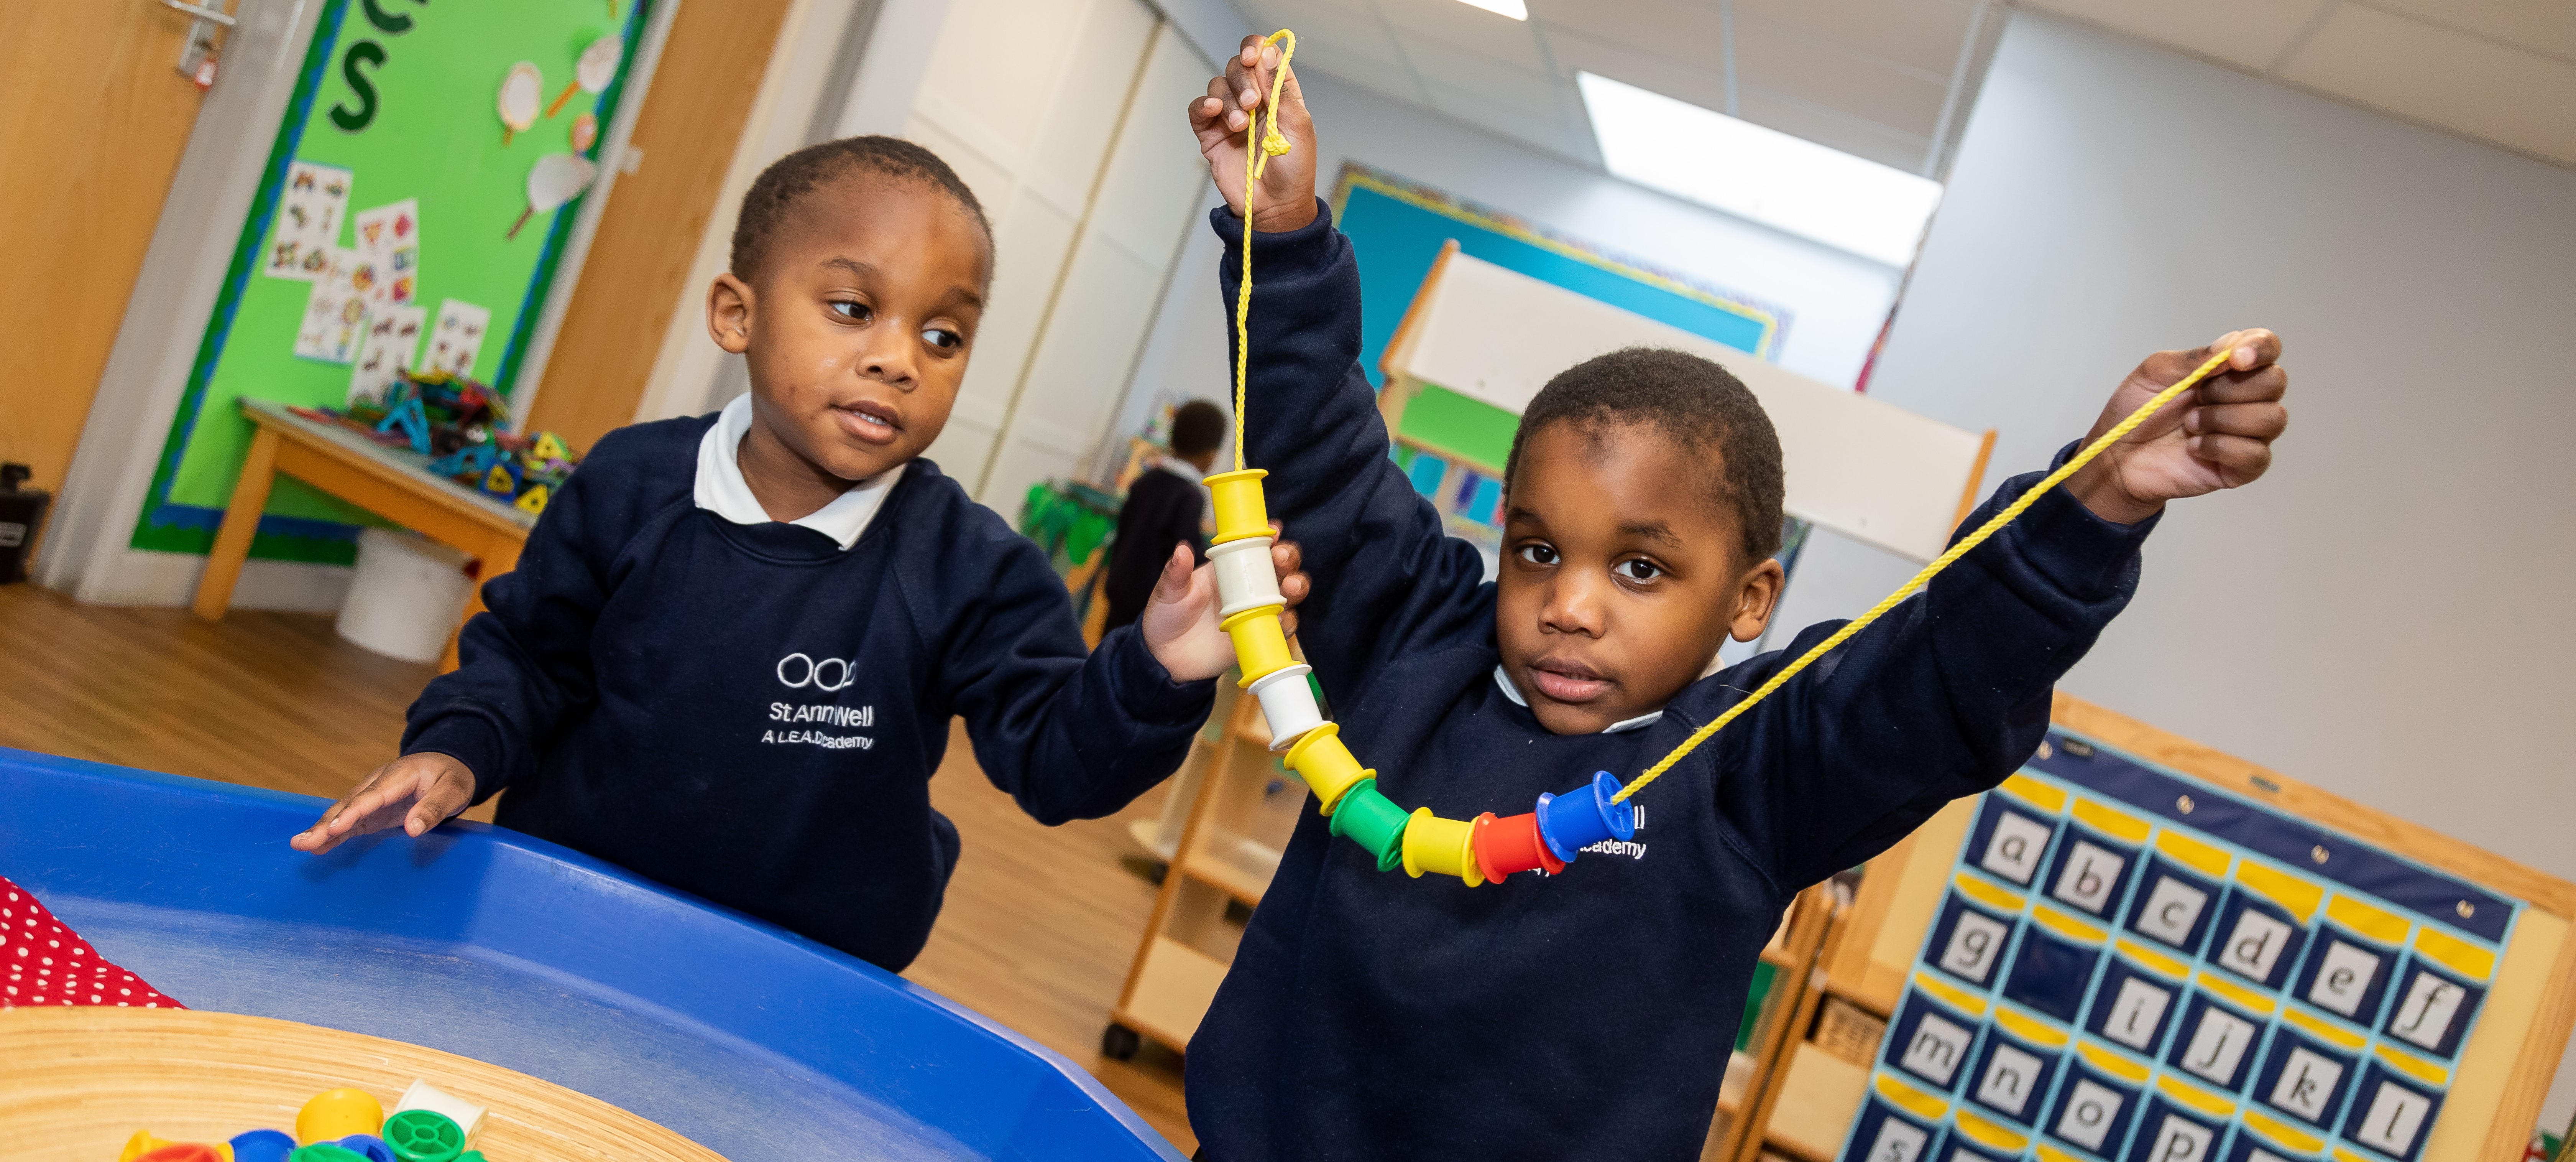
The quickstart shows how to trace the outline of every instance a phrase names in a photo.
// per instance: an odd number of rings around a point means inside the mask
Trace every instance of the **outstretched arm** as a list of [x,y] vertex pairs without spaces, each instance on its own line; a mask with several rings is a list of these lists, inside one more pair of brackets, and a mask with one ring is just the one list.
[[[2021,766],[2045,736],[2054,682],[2078,661],[2136,590],[2140,547],[2166,502],[2251,483],[2269,468],[2272,443],[2287,427],[2278,339],[2267,331],[2242,331],[2200,350],[2153,354],[2116,389],[2088,443],[2214,354],[2232,351],[2227,368],[2179,398],[1929,583],[1925,589],[1809,668],[1720,734],[1712,771],[1720,812],[1788,892],[1865,861],[1895,843],[1951,800],[1989,789]],[[1688,714],[1704,723],[1841,625],[1829,622],[1803,631],[1787,650],[1755,659],[1695,688]],[[2036,472],[2008,480],[1958,531],[1973,530],[2039,482]]]

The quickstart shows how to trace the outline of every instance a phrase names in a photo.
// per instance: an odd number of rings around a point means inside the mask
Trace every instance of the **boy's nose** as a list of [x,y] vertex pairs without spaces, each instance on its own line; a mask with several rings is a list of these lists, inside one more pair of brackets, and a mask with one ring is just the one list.
[[1549,598],[1542,610],[1543,627],[1554,632],[1579,634],[1597,638],[1601,632],[1600,601],[1589,587],[1569,578],[1552,586]]
[[856,362],[860,374],[865,378],[882,382],[906,390],[913,388],[917,381],[916,366],[910,354],[902,344],[878,342],[870,345]]

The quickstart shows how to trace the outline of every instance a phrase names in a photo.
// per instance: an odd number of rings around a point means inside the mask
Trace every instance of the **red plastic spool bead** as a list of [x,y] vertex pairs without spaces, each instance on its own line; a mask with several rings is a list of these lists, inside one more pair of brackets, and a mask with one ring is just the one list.
[[1567,865],[1553,856],[1541,839],[1535,812],[1499,818],[1487,811],[1474,819],[1474,852],[1480,868],[1488,880],[1498,881],[1515,872],[1537,870],[1553,875],[1562,872]]

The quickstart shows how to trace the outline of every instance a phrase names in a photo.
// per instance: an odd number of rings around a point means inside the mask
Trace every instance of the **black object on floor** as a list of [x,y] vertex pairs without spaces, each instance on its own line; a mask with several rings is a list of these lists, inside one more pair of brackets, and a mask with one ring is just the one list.
[[19,487],[33,474],[29,466],[11,463],[0,466],[0,584],[20,582],[27,578],[27,568],[52,495],[46,490]]

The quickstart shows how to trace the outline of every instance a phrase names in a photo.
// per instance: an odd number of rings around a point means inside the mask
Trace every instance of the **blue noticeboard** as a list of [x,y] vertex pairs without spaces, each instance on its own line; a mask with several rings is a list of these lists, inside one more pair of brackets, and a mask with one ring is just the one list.
[[869,1158],[1180,1159],[1180,1155],[1079,1067],[976,1014],[847,955],[644,881],[613,866],[508,830],[453,821],[419,840],[371,837],[319,858],[289,850],[286,839],[316,818],[326,801],[0,748],[0,872],[30,890],[104,954],[191,1008],[287,1019],[418,1044],[485,1060],[601,1098],[734,1159]]

